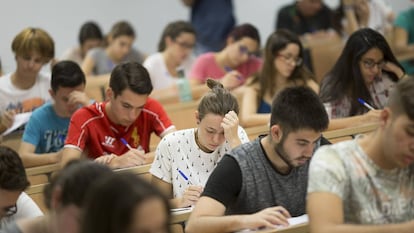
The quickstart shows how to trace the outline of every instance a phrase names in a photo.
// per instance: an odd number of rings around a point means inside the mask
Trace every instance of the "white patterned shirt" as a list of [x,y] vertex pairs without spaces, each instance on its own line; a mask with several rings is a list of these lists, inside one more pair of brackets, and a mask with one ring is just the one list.
[[361,136],[353,140],[342,142],[328,146],[321,147],[315,154],[311,162],[309,173],[308,193],[317,192],[328,192],[338,196],[342,199],[344,211],[344,222],[354,224],[378,224],[399,223],[414,219],[414,164],[404,169],[398,168],[390,170],[386,170],[382,169],[378,166],[367,156],[358,143]]
[[[151,174],[168,183],[172,184],[173,188],[173,194],[174,198],[181,197],[185,190],[190,184],[195,185],[205,186],[208,178],[216,166],[223,156],[225,154],[231,150],[230,144],[226,141],[214,151],[210,153],[206,153],[199,148],[195,140],[195,128],[173,132],[167,135],[162,139],[157,147],[155,154],[155,158],[150,170]],[[248,142],[249,140],[247,135],[243,128],[239,126],[238,129],[238,134],[242,143]],[[189,180],[188,182],[179,174],[178,170],[182,171]]]

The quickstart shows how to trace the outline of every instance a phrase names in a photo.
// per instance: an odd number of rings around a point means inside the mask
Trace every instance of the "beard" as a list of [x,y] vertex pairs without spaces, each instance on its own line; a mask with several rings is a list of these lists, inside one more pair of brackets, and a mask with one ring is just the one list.
[[286,152],[283,145],[284,139],[282,139],[282,141],[274,146],[274,150],[285,163],[292,169],[293,168],[297,166],[293,164],[291,159],[290,159],[288,154]]
[[[288,154],[284,148],[285,140],[286,139],[285,136],[282,136],[282,138],[280,142],[275,145],[274,146],[274,150],[279,157],[287,164],[290,169],[292,169],[296,167],[301,166],[300,164],[294,162],[294,159],[292,159],[294,156]],[[304,156],[301,156],[295,159],[295,160],[308,159],[310,159]]]

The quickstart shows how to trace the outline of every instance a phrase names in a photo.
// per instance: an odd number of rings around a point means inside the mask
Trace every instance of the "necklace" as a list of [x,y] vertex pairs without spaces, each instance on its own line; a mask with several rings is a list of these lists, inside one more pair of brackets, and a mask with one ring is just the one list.
[[197,129],[194,131],[195,135],[195,141],[198,147],[203,151],[207,153],[210,153],[214,151],[210,150],[201,144],[198,139],[198,129]]

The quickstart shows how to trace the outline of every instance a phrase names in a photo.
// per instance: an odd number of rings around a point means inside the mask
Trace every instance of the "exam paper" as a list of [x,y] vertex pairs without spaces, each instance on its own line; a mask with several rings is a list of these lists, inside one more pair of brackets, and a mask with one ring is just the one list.
[[15,130],[21,126],[28,122],[32,113],[33,112],[28,112],[24,113],[20,113],[15,115],[14,117],[14,121],[12,126],[4,132],[3,132],[2,136],[3,136],[7,135]]
[[[309,222],[308,221],[308,215],[306,214],[296,217],[293,217],[288,219],[289,224],[290,225],[286,227],[284,226],[277,225],[274,227],[280,229],[284,228],[288,228],[297,225],[305,223]],[[255,232],[259,232],[268,229],[268,228],[264,229],[245,229],[243,230],[235,232],[237,233],[244,233]]]

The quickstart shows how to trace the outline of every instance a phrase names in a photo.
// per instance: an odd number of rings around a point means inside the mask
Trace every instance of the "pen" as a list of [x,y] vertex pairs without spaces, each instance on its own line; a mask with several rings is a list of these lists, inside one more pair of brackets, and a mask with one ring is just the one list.
[[359,102],[369,109],[371,110],[375,110],[375,108],[370,105],[362,99],[360,98],[358,98],[358,102]]
[[191,182],[186,175],[179,169],[178,170],[179,174],[191,185],[193,184]]
[[120,139],[123,144],[130,150],[132,149],[132,148],[124,138],[122,138]]
[[[228,66],[224,66],[224,70],[227,72],[231,72],[233,69],[232,68]],[[240,75],[237,75],[237,79],[240,80],[241,80],[241,79]]]

